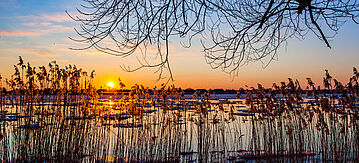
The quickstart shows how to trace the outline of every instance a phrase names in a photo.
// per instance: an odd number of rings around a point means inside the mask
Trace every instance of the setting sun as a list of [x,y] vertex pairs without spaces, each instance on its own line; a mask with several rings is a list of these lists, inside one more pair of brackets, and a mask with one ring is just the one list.
[[51,0],[47,1],[33,0],[0,0],[0,162],[192,162],[359,162],[359,0],[147,0]]
[[108,82],[110,83],[107,83],[107,86],[111,88],[112,88],[116,85],[112,82]]

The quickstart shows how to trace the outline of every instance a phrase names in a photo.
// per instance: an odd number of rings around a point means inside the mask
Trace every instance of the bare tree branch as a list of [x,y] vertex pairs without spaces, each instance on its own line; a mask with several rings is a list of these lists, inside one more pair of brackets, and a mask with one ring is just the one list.
[[[84,4],[78,10],[79,16],[71,16],[72,19],[80,24],[79,28],[75,29],[79,37],[73,40],[87,45],[73,50],[85,50],[93,48],[105,53],[123,57],[127,57],[139,52],[143,56],[138,59],[140,66],[133,68],[127,66],[121,67],[126,71],[132,72],[144,68],[157,68],[158,80],[165,78],[165,73],[169,75],[169,80],[173,80],[173,75],[169,64],[171,51],[170,46],[174,42],[188,42],[187,47],[191,47],[193,38],[199,38],[202,44],[206,61],[214,69],[219,69],[232,74],[237,73],[240,67],[249,63],[259,61],[266,65],[276,58],[278,48],[290,38],[295,37],[302,39],[308,32],[312,32],[330,48],[330,40],[347,20],[358,23],[359,3],[355,0],[345,1],[337,0],[229,0],[109,0],[84,0]],[[148,55],[149,51],[156,56]]]

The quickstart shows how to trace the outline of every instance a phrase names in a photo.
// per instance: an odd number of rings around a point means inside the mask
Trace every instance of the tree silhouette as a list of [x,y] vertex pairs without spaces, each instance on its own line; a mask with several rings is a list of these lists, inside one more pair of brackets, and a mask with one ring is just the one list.
[[[330,48],[330,44],[328,40],[336,34],[340,26],[349,20],[358,24],[357,18],[359,14],[358,10],[359,4],[356,0],[272,0],[84,0],[84,4],[78,10],[78,16],[70,16],[76,21],[80,23],[80,28],[75,30],[80,37],[73,40],[87,44],[85,47],[72,49],[81,50],[93,48],[108,54],[125,57],[129,56],[137,50],[141,51],[142,56],[137,58],[141,66],[134,68],[124,66],[123,69],[129,72],[148,67],[153,67],[158,69],[160,80],[163,76],[164,69],[169,72],[169,79],[173,79],[169,63],[170,48],[169,50],[170,41],[180,39],[185,47],[191,46],[193,37],[200,38],[207,63],[214,69],[219,68],[228,73],[236,73],[242,65],[265,58],[272,60],[276,57],[278,48],[290,38],[295,37],[302,39],[308,32],[312,32]],[[155,60],[148,61],[147,51],[149,47],[157,49]],[[115,44],[111,45],[106,44],[109,40]]]

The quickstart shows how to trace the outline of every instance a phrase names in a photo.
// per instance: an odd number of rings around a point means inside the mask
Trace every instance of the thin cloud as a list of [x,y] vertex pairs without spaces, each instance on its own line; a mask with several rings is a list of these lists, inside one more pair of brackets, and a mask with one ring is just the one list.
[[61,13],[47,14],[38,15],[34,15],[20,16],[18,18],[26,20],[40,21],[45,22],[68,22],[72,20],[65,12]]
[[[50,24],[46,25],[45,29],[40,29],[32,31],[20,31],[4,30],[0,30],[0,36],[35,36],[46,35],[50,33],[56,33],[68,31],[73,30],[71,29],[73,28],[60,25],[52,25],[49,23]],[[42,26],[40,25],[44,23],[41,23],[39,24],[31,23],[26,24],[29,26]]]
[[16,17],[20,22],[24,22],[20,24],[22,25],[14,26],[15,29],[5,30],[6,29],[0,30],[0,36],[41,36],[50,34],[54,33],[67,32],[73,30],[73,28],[68,26],[65,26],[64,23],[71,21],[71,18],[64,12],[62,13],[47,14],[37,15],[32,15],[20,16]]
[[59,55],[50,51],[46,49],[36,48],[32,48],[34,49],[15,49],[16,53],[21,54],[33,54],[38,55],[44,57],[54,57],[59,56]]
[[24,26],[35,27],[47,26],[52,25],[52,23],[46,22],[39,23],[33,22],[29,22],[31,23],[23,23]]
[[51,25],[53,23],[44,22],[42,23],[40,23],[40,25],[47,26],[47,25]]
[[5,36],[38,36],[39,34],[38,32],[34,32],[20,31],[16,31],[4,30],[0,30],[0,35]]
[[51,25],[51,28],[58,30],[65,31],[74,29],[72,27],[68,27],[60,25]]

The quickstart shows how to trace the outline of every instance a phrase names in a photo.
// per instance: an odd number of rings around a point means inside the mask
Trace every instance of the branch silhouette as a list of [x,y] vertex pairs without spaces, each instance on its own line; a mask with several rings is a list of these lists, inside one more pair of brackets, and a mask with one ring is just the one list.
[[[236,73],[240,67],[251,62],[260,61],[265,58],[269,58],[269,62],[276,58],[278,48],[291,37],[302,38],[311,31],[330,48],[330,42],[341,26],[348,20],[358,24],[359,4],[356,0],[351,1],[333,0],[240,0],[225,1],[220,0],[93,0],[84,0],[84,4],[78,10],[78,16],[69,16],[75,21],[79,23],[79,27],[75,30],[80,38],[70,38],[78,42],[85,43],[85,46],[71,49],[76,50],[84,50],[92,48],[105,53],[117,56],[128,57],[141,50],[142,57],[138,59],[140,66],[133,68],[127,66],[121,67],[126,71],[132,72],[144,68],[156,68],[159,75],[158,80],[165,78],[165,73],[169,75],[168,79],[173,81],[173,75],[170,68],[169,58],[171,53],[170,45],[171,41],[184,40],[188,41],[187,48],[192,45],[193,38],[199,38],[202,45],[206,61],[214,69],[219,69],[229,73]],[[148,48],[157,48],[154,58],[148,56]],[[108,42],[113,43],[108,46]]]

